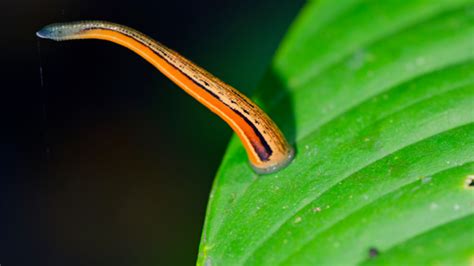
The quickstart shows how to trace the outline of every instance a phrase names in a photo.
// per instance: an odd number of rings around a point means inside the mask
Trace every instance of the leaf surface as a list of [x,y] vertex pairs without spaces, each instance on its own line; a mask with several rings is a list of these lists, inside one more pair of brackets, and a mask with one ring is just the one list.
[[[200,247],[198,265],[352,265],[359,264],[390,265],[402,261],[406,250],[411,250],[409,261],[423,264],[450,263],[468,264],[474,260],[474,241],[466,241],[465,233],[473,234],[474,190],[468,184],[474,173],[474,10],[473,0],[420,0],[408,1],[343,0],[339,1],[312,1],[305,6],[281,44],[270,69],[256,92],[255,99],[279,125],[296,149],[296,158],[287,168],[270,175],[256,175],[249,166],[244,149],[236,137],[232,139],[213,185]],[[435,238],[447,244],[432,243]]]

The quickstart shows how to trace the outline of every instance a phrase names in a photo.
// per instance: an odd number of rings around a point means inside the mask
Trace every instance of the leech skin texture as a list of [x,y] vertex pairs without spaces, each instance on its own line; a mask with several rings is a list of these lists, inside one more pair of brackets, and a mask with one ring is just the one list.
[[177,53],[149,37],[131,28],[117,24],[101,21],[79,21],[81,22],[62,23],[48,25],[36,33],[38,37],[57,41],[83,39],[98,39],[110,41],[123,46],[135,52],[153,65],[160,71],[185,91],[224,120],[236,133],[242,142],[254,170],[261,174],[275,172],[287,166],[293,158],[295,152],[274,122],[253,102],[234,88],[218,79],[208,72]]

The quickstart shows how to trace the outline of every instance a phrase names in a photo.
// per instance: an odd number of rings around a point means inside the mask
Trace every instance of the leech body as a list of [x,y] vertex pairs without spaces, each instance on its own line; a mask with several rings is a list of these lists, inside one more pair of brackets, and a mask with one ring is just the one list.
[[135,30],[128,27],[112,23],[100,21],[83,21],[77,22],[49,25],[37,32],[39,37],[58,41],[80,39],[99,39],[113,42],[130,49],[145,59],[185,91],[223,119],[236,132],[248,154],[249,161],[257,173],[271,173],[283,168],[290,163],[293,157],[293,149],[275,124],[258,106],[245,96],[229,85],[223,82],[208,72],[177,53],[149,37]]

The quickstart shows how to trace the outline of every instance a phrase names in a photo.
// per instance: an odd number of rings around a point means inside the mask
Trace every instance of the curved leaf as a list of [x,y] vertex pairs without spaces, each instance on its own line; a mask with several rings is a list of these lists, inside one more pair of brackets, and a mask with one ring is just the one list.
[[[342,0],[309,2],[304,8],[283,42],[268,73],[256,93],[256,100],[275,120],[295,146],[297,154],[291,165],[276,174],[258,176],[249,167],[244,150],[236,137],[232,139],[213,186],[200,247],[198,265],[352,265],[362,263],[379,265],[403,262],[405,250],[411,250],[409,261],[420,263],[467,263],[474,258],[474,243],[465,239],[466,230],[473,234],[474,190],[464,183],[474,174],[474,72],[474,0],[402,1]],[[433,239],[441,239],[446,244],[432,243]]]

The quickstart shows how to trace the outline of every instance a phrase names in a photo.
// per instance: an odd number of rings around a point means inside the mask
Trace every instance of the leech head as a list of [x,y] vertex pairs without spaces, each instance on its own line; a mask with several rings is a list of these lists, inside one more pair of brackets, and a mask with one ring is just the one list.
[[71,24],[66,25],[61,23],[57,23],[55,24],[51,24],[46,26],[40,30],[36,34],[37,36],[44,39],[48,39],[58,41],[76,39],[82,30],[84,30],[84,25],[78,24],[77,25]]
[[111,23],[100,21],[80,21],[78,22],[60,23],[56,23],[48,25],[44,27],[36,33],[37,36],[44,39],[48,39],[56,41],[72,40],[77,39],[83,39],[83,34],[90,30],[96,28],[102,28],[105,24],[108,28],[113,29],[114,27],[118,27],[118,25]]

